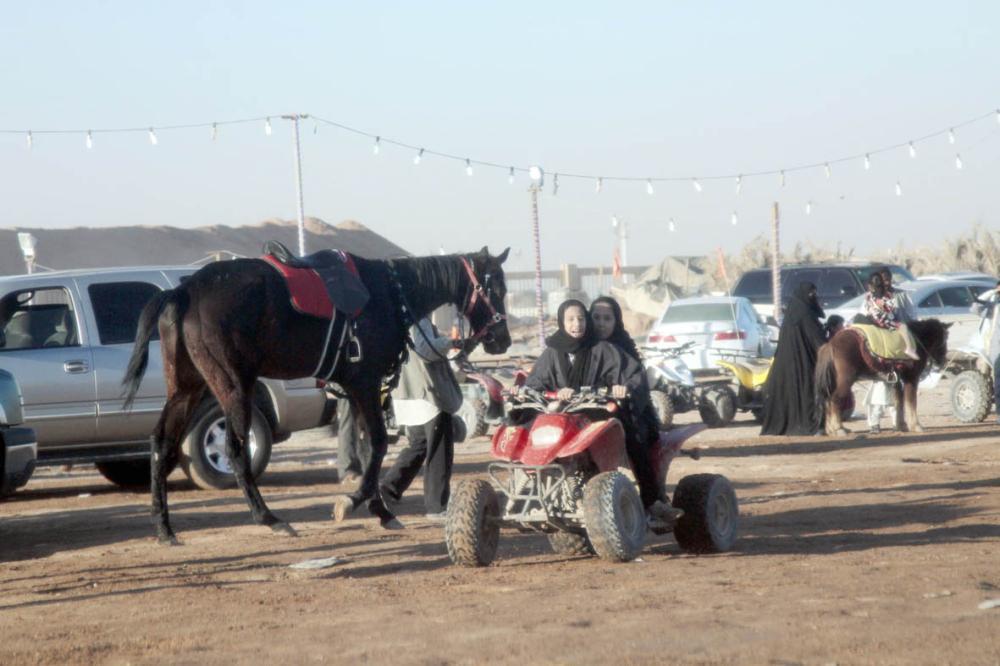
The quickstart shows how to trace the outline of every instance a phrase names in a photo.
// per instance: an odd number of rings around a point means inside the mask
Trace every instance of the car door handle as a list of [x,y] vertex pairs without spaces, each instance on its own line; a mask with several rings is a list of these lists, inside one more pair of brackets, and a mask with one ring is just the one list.
[[72,360],[64,363],[64,372],[71,374],[79,374],[89,372],[89,367],[86,361],[82,360]]

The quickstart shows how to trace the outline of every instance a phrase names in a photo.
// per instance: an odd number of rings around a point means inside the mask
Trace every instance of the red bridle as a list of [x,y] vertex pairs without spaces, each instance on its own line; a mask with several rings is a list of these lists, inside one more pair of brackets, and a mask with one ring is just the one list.
[[461,257],[462,263],[469,277],[471,285],[471,292],[463,313],[465,317],[472,321],[471,315],[477,305],[481,302],[487,307],[490,317],[485,326],[478,331],[473,331],[472,340],[478,340],[486,336],[493,327],[506,320],[506,316],[498,312],[492,303],[487,292],[480,283],[470,262],[465,257]]

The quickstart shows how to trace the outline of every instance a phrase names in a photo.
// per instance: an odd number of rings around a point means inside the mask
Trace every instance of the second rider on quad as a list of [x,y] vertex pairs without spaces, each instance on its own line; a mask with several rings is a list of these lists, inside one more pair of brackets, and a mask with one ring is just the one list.
[[651,442],[659,438],[655,418],[650,422],[651,411],[645,374],[640,363],[613,344],[599,339],[589,321],[586,308],[582,302],[573,299],[562,302],[557,313],[558,330],[546,340],[546,347],[527,378],[525,386],[538,391],[557,391],[560,399],[566,400],[583,387],[610,388],[615,398],[629,397],[628,414],[622,414],[628,453],[639,488],[643,506],[652,518],[671,520],[677,512],[667,501],[665,489],[650,464],[648,450]]

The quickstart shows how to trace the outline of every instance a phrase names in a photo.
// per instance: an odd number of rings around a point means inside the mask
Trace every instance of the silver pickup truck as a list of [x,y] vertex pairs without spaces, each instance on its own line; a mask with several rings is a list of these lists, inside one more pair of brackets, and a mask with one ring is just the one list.
[[[138,318],[144,305],[156,292],[176,286],[197,269],[191,266],[75,270],[0,277],[0,369],[10,371],[19,382],[23,396],[25,425],[36,430],[39,465],[94,463],[106,478],[123,487],[149,484],[149,437],[167,398],[158,339],[151,343],[148,368],[131,411],[124,411],[120,385],[133,345]],[[286,381],[261,379],[257,386],[250,444],[253,473],[259,476],[269,463],[272,443],[286,439],[292,431],[315,427],[329,421],[333,404],[313,379]],[[228,488],[236,483],[224,450],[225,421],[215,400],[209,394],[195,415],[182,447],[180,464],[191,480],[201,488]]]

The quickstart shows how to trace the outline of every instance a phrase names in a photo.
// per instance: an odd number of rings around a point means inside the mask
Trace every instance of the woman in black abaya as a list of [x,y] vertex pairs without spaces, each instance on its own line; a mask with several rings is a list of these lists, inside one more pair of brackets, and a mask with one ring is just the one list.
[[788,304],[780,330],[778,346],[765,388],[765,398],[762,435],[813,435],[818,431],[822,420],[822,413],[815,400],[814,375],[819,347],[826,342],[820,319],[825,315],[817,300],[815,284],[804,282],[797,286]]

